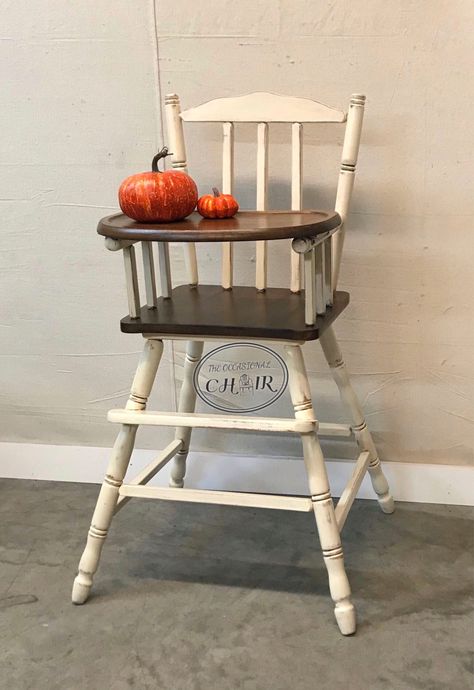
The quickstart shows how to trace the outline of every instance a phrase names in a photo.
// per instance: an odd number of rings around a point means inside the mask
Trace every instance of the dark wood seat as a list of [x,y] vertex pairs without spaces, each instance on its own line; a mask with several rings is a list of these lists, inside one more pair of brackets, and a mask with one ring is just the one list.
[[349,302],[349,293],[339,291],[335,293],[333,306],[328,308],[324,316],[318,316],[315,324],[310,326],[305,324],[304,293],[295,294],[284,288],[268,288],[265,292],[259,293],[252,287],[235,287],[231,290],[224,290],[221,286],[209,285],[201,285],[197,287],[183,285],[174,289],[169,299],[158,298],[157,308],[141,307],[139,319],[127,316],[121,320],[121,331],[128,333],[161,333],[165,334],[249,338],[303,341],[316,340],[346,307]]

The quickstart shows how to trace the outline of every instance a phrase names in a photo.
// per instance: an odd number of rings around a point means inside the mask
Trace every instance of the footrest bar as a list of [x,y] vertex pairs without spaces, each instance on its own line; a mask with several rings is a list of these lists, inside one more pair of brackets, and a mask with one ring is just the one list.
[[[129,485],[144,485],[160,471],[177,453],[183,444],[182,440],[176,439],[171,442],[164,450],[135,477],[129,481]],[[115,511],[116,514],[131,498],[124,496],[119,496],[119,497]]]
[[346,437],[351,437],[353,433],[351,426],[343,424],[329,423],[319,422],[318,431],[317,429],[318,436],[333,437],[331,436]]
[[147,425],[181,427],[194,427],[253,431],[257,432],[306,433],[317,430],[318,424],[316,420],[304,420],[277,418],[251,417],[245,417],[241,415],[234,415],[230,416],[213,414],[177,413],[127,410],[128,409],[113,409],[108,412],[108,420],[115,423],[134,425]]
[[228,505],[235,506],[308,512],[312,511],[312,502],[310,498],[267,494],[261,494],[221,491],[187,489],[181,488],[170,488],[150,486],[140,486],[125,484],[120,489],[120,496],[129,498],[133,497],[210,504]]
[[341,531],[345,523],[347,516],[356,496],[369,465],[370,455],[368,451],[363,451],[358,457],[352,475],[339,500],[335,509],[336,520],[338,525],[339,531]]

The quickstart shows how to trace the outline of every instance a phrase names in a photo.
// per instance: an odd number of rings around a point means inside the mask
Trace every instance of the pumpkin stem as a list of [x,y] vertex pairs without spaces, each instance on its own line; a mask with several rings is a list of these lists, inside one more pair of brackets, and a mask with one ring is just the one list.
[[212,191],[215,198],[216,196],[216,198],[220,196],[220,192],[219,192],[218,188],[214,187],[212,187]]
[[167,156],[172,155],[166,146],[164,146],[154,157],[152,161],[152,171],[155,172],[161,172],[158,167],[158,163],[159,161]]

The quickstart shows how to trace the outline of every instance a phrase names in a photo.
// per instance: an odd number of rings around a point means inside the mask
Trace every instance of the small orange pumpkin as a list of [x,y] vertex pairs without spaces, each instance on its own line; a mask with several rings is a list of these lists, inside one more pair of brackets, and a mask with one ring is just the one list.
[[235,215],[239,209],[239,205],[234,197],[229,194],[221,194],[217,188],[213,187],[212,189],[213,193],[200,197],[197,203],[197,209],[201,216],[211,219],[220,218],[229,218]]

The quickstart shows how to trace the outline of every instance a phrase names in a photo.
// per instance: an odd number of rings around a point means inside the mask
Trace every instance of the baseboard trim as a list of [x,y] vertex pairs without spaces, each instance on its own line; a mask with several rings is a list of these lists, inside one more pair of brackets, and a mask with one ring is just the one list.
[[[231,454],[195,452],[190,454],[188,466],[187,485],[193,488],[271,493],[307,494],[307,485],[303,461],[298,458],[261,456],[257,458]],[[0,477],[71,482],[101,483],[111,449],[99,447],[49,445],[41,444],[10,443],[0,443]],[[474,505],[474,467],[445,465],[392,462],[384,464],[384,470],[396,500],[403,501],[457,505]],[[331,460],[327,464],[333,496],[339,496],[350,476],[352,469],[352,462]],[[133,454],[129,476],[135,475],[157,455],[154,451],[138,449]],[[374,495],[368,477],[365,477],[358,494],[360,498],[372,499]],[[149,483],[159,486],[167,486],[170,471],[168,466]]]

